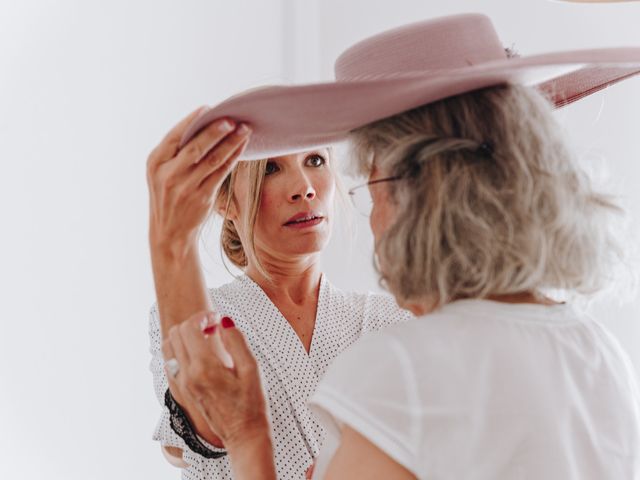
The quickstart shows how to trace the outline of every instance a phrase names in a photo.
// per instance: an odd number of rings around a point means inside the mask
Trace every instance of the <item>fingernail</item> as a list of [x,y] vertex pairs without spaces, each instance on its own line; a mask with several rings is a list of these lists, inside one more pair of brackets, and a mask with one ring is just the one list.
[[224,120],[223,122],[218,125],[218,127],[219,131],[224,132],[229,132],[233,130],[234,129],[234,125],[228,120]]
[[214,334],[216,329],[216,325],[211,325],[206,327],[202,330],[204,335],[212,335]]
[[237,133],[241,135],[245,135],[250,132],[250,129],[246,123],[241,123],[237,130]]
[[233,321],[230,317],[224,316],[221,321],[222,327],[226,329],[229,328],[233,328],[235,325]]
[[212,312],[209,312],[205,314],[205,316],[201,319],[200,323],[200,327],[203,332],[209,327],[216,324],[216,314]]

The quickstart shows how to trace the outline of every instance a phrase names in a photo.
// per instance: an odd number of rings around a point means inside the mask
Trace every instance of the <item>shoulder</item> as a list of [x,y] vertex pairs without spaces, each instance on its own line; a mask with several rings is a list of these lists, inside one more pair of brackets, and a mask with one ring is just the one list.
[[235,278],[231,281],[220,286],[207,288],[212,300],[232,301],[236,299],[239,299],[247,295],[250,290],[245,274]]
[[395,330],[399,325],[380,332],[368,333],[344,351],[332,364],[319,384],[310,401],[310,408],[318,417],[332,438],[339,435],[345,425],[357,432],[403,466],[415,465],[413,451],[420,438],[420,400],[416,394],[416,381],[412,366],[403,343],[389,330]]
[[337,288],[327,281],[329,296],[331,302],[335,304],[339,303],[343,309],[352,314],[354,318],[361,319],[363,332],[376,331],[391,325],[411,319],[414,316],[408,311],[399,307],[394,297],[389,294],[382,293],[366,292],[344,291]]
[[[477,319],[462,312],[436,311],[417,318],[408,312],[400,313],[399,307],[380,294],[368,300],[372,302],[371,319],[375,318],[373,312],[396,315],[396,320],[365,332],[357,341],[342,352],[329,368],[323,380],[327,387],[348,390],[355,385],[362,387],[365,380],[370,380],[372,389],[377,384],[383,385],[389,377],[411,383],[418,381],[416,376],[423,376],[433,369],[438,369],[444,360],[451,361],[452,353],[456,357],[464,357],[466,352],[475,349],[482,336],[495,334],[486,329]],[[375,378],[385,378],[385,382],[377,382]],[[381,305],[386,306],[388,310],[384,310]]]
[[341,392],[347,396],[360,397],[369,397],[379,387],[386,388],[395,382],[392,378],[398,379],[408,373],[410,377],[412,368],[410,358],[401,337],[397,333],[399,325],[389,327],[383,331],[369,332],[365,334],[353,344],[346,348],[330,366],[322,380],[318,390],[326,389]]

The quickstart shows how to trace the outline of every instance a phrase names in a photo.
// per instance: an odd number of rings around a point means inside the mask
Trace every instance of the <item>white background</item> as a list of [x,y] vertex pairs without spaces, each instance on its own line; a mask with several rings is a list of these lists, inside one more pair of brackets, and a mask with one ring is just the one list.
[[[477,11],[490,15],[504,43],[525,55],[553,50],[640,44],[640,3],[601,5],[563,4],[541,0],[511,1],[339,0],[171,1],[1,0],[0,5],[0,299],[0,479],[48,479],[179,478],[179,472],[168,465],[150,438],[159,410],[148,369],[147,311],[154,297],[147,245],[146,157],[168,128],[200,104],[213,104],[242,89],[261,84],[330,80],[334,58],[351,43],[378,31],[412,21],[450,13]],[[628,208],[633,228],[640,224],[640,78],[635,78],[557,112],[587,164],[608,165],[612,180]],[[364,223],[356,220],[357,238],[350,242],[346,233],[337,232],[325,256],[325,270],[338,287],[357,290],[378,289],[370,264],[371,240]],[[640,368],[640,301],[622,306],[607,300],[596,309],[632,355],[636,368]],[[209,284],[214,287],[231,279],[220,263],[215,225],[203,245]]]

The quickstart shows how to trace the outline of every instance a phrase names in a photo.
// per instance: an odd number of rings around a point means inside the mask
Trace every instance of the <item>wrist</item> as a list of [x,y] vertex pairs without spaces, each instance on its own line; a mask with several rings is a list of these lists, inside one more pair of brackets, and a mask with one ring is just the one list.
[[168,408],[170,416],[170,424],[171,428],[177,435],[181,437],[190,450],[206,458],[215,459],[223,457],[227,455],[226,451],[215,446],[207,444],[205,440],[197,434],[191,421],[188,417],[186,412],[177,402],[168,388],[165,393],[165,406]]
[[187,256],[198,255],[197,241],[195,237],[191,236],[179,239],[156,235],[150,232],[149,241],[152,259],[156,263],[165,264],[178,263],[182,263]]
[[268,429],[261,429],[242,436],[242,441],[236,440],[232,441],[230,449],[227,445],[227,448],[234,478],[245,480],[245,479],[258,480],[276,480],[276,471],[271,438]]
[[225,447],[230,454],[238,455],[244,452],[260,450],[272,450],[272,444],[269,425],[266,419],[250,427],[246,428],[234,435],[229,436],[224,443]]

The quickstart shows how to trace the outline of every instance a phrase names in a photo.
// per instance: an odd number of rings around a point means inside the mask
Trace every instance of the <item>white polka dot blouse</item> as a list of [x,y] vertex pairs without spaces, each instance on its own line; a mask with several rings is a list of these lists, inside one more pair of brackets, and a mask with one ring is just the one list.
[[[305,472],[319,453],[325,434],[317,419],[306,404],[327,368],[338,355],[366,332],[373,331],[413,318],[411,313],[398,307],[393,297],[384,294],[343,292],[332,285],[323,274],[321,281],[315,325],[310,351],[306,351],[292,327],[259,286],[244,274],[233,282],[210,290],[213,306],[219,314],[231,317],[245,336],[259,364],[263,385],[267,394],[271,417],[277,475],[281,479],[303,479]],[[182,478],[188,480],[232,479],[230,464],[227,456],[217,459],[207,459],[191,451],[180,437],[171,429],[168,409],[164,405],[164,395],[168,387],[161,350],[161,330],[156,305],[151,308],[149,328],[152,358],[150,366],[154,381],[155,392],[162,409],[153,437],[163,445],[181,448],[188,467],[182,470]]]

